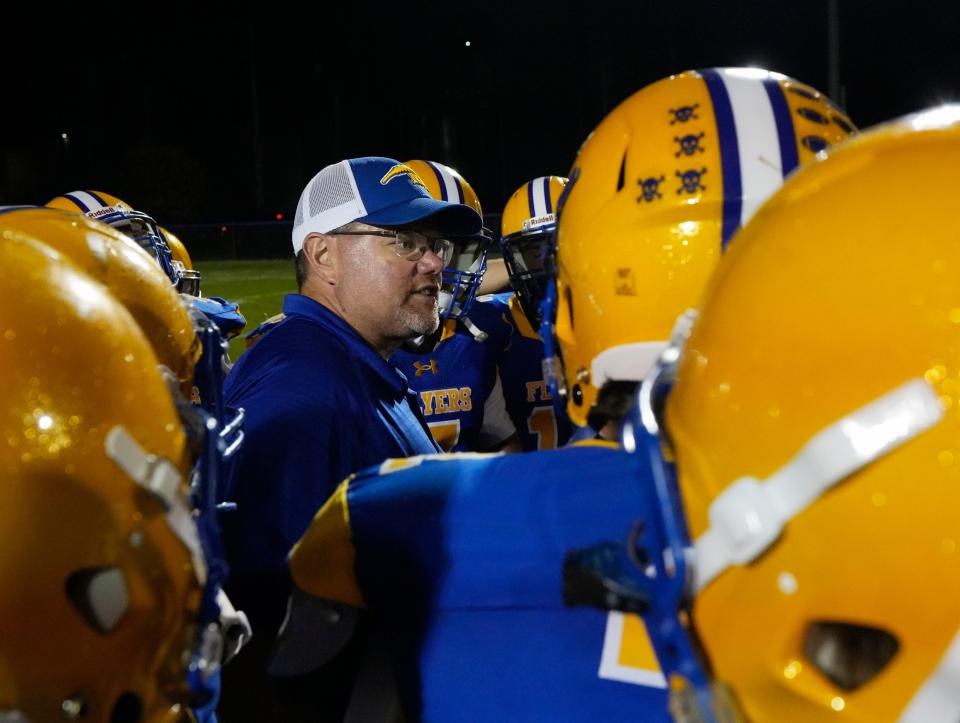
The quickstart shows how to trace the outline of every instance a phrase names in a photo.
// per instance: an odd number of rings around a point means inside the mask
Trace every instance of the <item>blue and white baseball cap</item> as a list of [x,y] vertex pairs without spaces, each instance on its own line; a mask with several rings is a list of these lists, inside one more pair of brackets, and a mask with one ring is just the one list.
[[325,233],[353,221],[382,226],[400,226],[429,219],[439,232],[454,235],[470,235],[481,231],[482,219],[474,209],[466,205],[437,200],[431,197],[426,187],[414,170],[397,160],[381,157],[364,157],[345,160],[326,167],[316,174],[304,188],[297,206],[292,235],[294,254],[301,250],[305,238],[311,233]]

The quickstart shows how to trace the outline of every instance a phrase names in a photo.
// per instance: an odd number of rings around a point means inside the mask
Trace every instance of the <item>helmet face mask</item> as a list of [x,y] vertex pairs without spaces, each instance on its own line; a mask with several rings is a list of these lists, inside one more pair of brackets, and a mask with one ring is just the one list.
[[448,319],[455,319],[467,316],[474,300],[486,270],[486,258],[491,239],[488,232],[473,237],[453,239],[455,243],[454,258],[441,272],[441,287],[439,297],[439,313],[441,321]]
[[[486,270],[486,258],[492,237],[488,229],[483,229],[480,234],[470,237],[454,239],[456,247],[454,260],[442,270],[441,287],[438,301],[440,320],[467,318]],[[423,160],[411,160],[403,164],[411,169],[434,199],[463,204],[472,207],[482,218],[483,212],[477,195],[470,184],[455,170],[441,163]],[[405,349],[422,349],[418,342],[405,344]]]
[[553,274],[554,238],[554,227],[546,229],[511,235],[500,240],[503,256],[513,289],[524,313],[534,328],[539,328],[542,319],[540,307],[546,292],[547,283]]
[[194,297],[201,297],[201,275],[199,271],[182,268],[182,262],[174,261],[173,265],[177,279],[176,288],[179,293]]
[[502,231],[500,246],[513,289],[524,313],[533,328],[539,328],[542,320],[541,307],[547,288],[547,283],[554,274],[555,235],[557,214],[563,199],[570,187],[568,179],[557,176],[543,176],[527,182],[513,193],[505,206],[502,216]]
[[113,222],[106,222],[132,238],[154,258],[161,267],[173,281],[175,280],[173,272],[172,259],[169,248],[156,222],[149,216],[136,212],[131,212]]

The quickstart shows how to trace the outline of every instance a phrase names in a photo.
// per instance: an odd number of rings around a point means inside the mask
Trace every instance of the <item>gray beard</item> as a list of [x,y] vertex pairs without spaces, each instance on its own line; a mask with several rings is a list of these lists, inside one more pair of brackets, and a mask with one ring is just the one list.
[[416,313],[406,308],[400,308],[398,311],[398,319],[403,326],[410,330],[410,338],[414,338],[432,333],[439,327],[439,313],[436,306],[432,315]]

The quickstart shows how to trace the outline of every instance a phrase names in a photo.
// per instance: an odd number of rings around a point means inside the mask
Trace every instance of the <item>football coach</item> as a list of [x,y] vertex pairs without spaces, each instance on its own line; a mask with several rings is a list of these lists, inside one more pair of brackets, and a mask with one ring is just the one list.
[[[285,556],[337,485],[351,473],[389,458],[441,452],[432,438],[415,396],[402,373],[386,360],[404,341],[433,332],[439,324],[438,301],[442,270],[454,253],[453,237],[477,233],[483,219],[469,206],[434,200],[414,171],[395,160],[376,156],[345,160],[322,169],[304,188],[297,206],[292,235],[299,292],[283,299],[284,319],[270,328],[239,360],[227,378],[224,391],[226,404],[246,409],[245,443],[220,496],[237,504],[236,510],[222,515],[225,551],[230,570],[227,589],[234,602],[248,614],[255,635],[245,654],[225,669],[221,711],[227,723],[235,716],[248,720],[292,718],[298,693],[291,681],[271,679],[264,673],[270,646],[283,618],[291,586]],[[325,708],[324,693],[315,685],[303,686],[314,712]],[[336,688],[328,671],[322,689]],[[331,714],[339,701],[328,700]]]

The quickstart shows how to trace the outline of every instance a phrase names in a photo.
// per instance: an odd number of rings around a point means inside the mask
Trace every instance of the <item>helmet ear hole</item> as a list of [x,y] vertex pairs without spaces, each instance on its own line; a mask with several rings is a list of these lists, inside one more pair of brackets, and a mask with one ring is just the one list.
[[74,608],[88,625],[102,635],[111,633],[128,608],[128,596],[125,579],[122,571],[115,567],[97,567],[76,570],[66,580],[65,591]]
[[804,641],[804,654],[819,672],[844,691],[856,690],[874,678],[892,660],[899,650],[899,643],[896,637],[884,630],[877,628],[833,621],[818,621],[808,626]]
[[116,701],[111,712],[110,723],[138,723],[143,720],[144,710],[141,698],[133,693],[129,692],[125,692]]
[[617,185],[617,193],[624,188],[625,182],[625,172],[627,153],[625,149],[619,171]]

